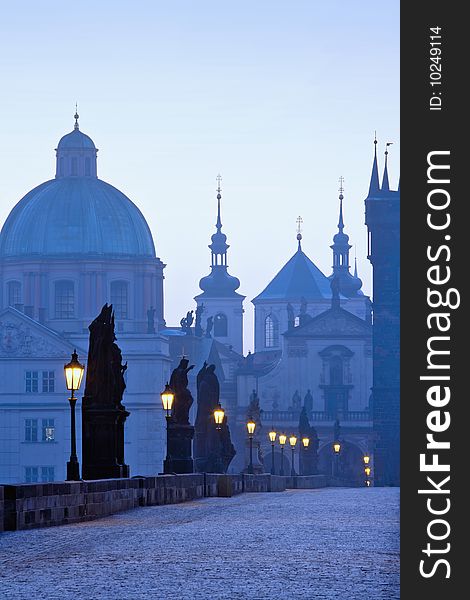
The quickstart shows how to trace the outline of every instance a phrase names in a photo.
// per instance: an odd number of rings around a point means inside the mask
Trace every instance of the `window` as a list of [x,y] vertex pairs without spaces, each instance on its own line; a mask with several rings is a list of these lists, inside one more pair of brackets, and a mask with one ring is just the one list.
[[25,389],[26,392],[32,393],[36,393],[39,391],[38,380],[38,375],[39,375],[38,371],[26,371],[25,380],[26,384]]
[[18,304],[22,304],[21,291],[21,286],[20,282],[14,281],[9,281],[7,287],[8,305],[14,307]]
[[55,318],[62,319],[69,319],[74,317],[74,283],[71,281],[57,281],[55,284]]
[[39,467],[35,466],[28,466],[30,467],[25,467],[25,482],[28,483],[38,483]]
[[265,347],[268,348],[277,347],[279,344],[279,324],[277,318],[271,314],[266,317],[265,322]]
[[330,365],[329,363],[330,371],[330,385],[343,385],[343,359],[339,356],[332,356],[330,360]]
[[25,419],[25,442],[38,442],[38,423],[37,419]]
[[50,392],[54,392],[55,390],[55,372],[53,371],[42,371],[42,392],[44,393]]
[[226,337],[228,334],[228,325],[227,318],[223,313],[218,313],[214,319],[214,336],[219,337]]
[[71,162],[71,175],[74,176],[78,175],[77,157],[72,157]]
[[91,174],[91,162],[89,157],[86,157],[85,160],[85,176],[90,176]]
[[41,482],[51,482],[55,480],[55,474],[54,472],[55,470],[53,466],[44,466],[42,467],[41,468]]
[[128,286],[127,282],[123,281],[115,281],[111,283],[110,292],[110,300],[113,307],[116,319],[128,319]]
[[55,424],[54,419],[42,419],[42,442],[51,442],[55,441]]

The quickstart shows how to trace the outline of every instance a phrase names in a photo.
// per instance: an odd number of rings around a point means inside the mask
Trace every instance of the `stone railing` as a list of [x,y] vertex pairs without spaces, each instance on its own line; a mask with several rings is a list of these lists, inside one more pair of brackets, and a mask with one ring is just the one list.
[[[323,411],[313,411],[307,414],[311,423],[326,422],[334,422],[338,418],[342,422],[363,421],[367,422],[372,420],[370,411],[367,410],[363,411],[349,411],[341,413],[337,416]],[[262,421],[265,423],[298,422],[300,414],[300,410],[289,410],[285,411],[263,411],[261,417]]]
[[256,475],[189,474],[185,475],[160,475],[153,477],[138,477],[127,479],[121,479],[33,484],[17,484],[0,486],[0,530],[19,530],[87,521],[142,506],[152,506],[178,503],[210,496],[229,497],[238,493],[280,491],[297,487],[310,488],[325,487],[327,483],[325,476],[319,475],[290,478],[266,474]]

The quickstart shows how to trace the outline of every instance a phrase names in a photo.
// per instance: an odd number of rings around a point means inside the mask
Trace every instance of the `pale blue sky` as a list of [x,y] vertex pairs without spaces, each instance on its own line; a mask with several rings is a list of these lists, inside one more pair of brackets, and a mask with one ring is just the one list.
[[373,134],[377,129],[381,166],[385,141],[393,141],[389,156],[392,187],[396,187],[399,167],[399,2],[294,0],[104,1],[18,1],[3,4],[0,22],[1,134],[0,224],[17,201],[32,187],[54,176],[54,150],[60,137],[72,129],[75,101],[79,103],[80,129],[92,137],[99,150],[98,175],[127,194],[145,214],[153,233],[158,255],[165,263],[166,320],[173,325],[193,306],[199,279],[209,272],[210,256],[207,246],[215,224],[217,172],[223,176],[222,220],[229,244],[229,271],[243,282],[238,292],[245,294],[246,351],[252,348],[252,298],[259,293],[296,250],[296,216],[303,215],[303,249],[328,276],[331,271],[331,239],[336,230],[338,206],[338,177],[344,175],[346,231],[357,248],[359,270],[366,292],[371,292],[370,267],[367,260],[363,201],[367,191],[373,151]]

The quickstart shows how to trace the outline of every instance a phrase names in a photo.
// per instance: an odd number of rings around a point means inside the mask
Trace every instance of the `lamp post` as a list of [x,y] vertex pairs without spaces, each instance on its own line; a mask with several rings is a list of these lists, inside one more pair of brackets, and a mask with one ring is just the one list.
[[291,435],[293,436],[290,436],[289,441],[291,448],[292,453],[291,472],[291,476],[295,476],[296,474],[294,466],[294,459],[295,447],[297,442],[297,438],[295,435]]
[[332,476],[337,478],[338,474],[338,465],[339,457],[341,450],[341,444],[338,439],[337,441],[333,442],[334,460],[332,468]]
[[[224,410],[221,406],[220,401],[219,401],[213,413],[216,426],[216,430],[220,433],[218,435],[219,443],[222,450],[221,430],[221,426],[223,422],[225,414]],[[218,457],[219,466],[218,466],[220,471],[225,472],[221,455],[219,452]]]
[[256,427],[256,423],[252,420],[251,420],[247,422],[247,427],[249,439],[249,446],[250,458],[247,472],[250,474],[254,474],[253,465],[253,435]]
[[76,481],[80,480],[80,470],[76,450],[76,435],[75,412],[76,398],[73,393],[79,390],[83,376],[85,368],[78,360],[78,356],[75,349],[72,354],[71,361],[64,366],[64,371],[67,389],[71,392],[69,400],[71,411],[71,450],[70,459],[67,463],[67,480],[72,481]]
[[304,436],[301,441],[302,441],[302,447],[305,449],[302,451],[302,448],[299,448],[299,475],[303,475],[304,467],[304,466],[303,462],[301,458],[302,456],[302,452],[305,452],[309,446],[310,440],[308,437]]
[[271,442],[272,449],[271,460],[271,474],[275,476],[275,459],[274,450],[277,433],[272,427],[272,429],[269,433],[269,438]]
[[169,441],[169,424],[171,417],[171,411],[174,400],[174,394],[167,381],[164,390],[160,393],[161,397],[163,408],[166,412],[166,428],[167,438],[166,459],[164,465],[164,473],[171,473],[170,464]]
[[281,456],[280,475],[283,476],[284,474],[283,458],[284,450],[284,446],[287,440],[287,436],[284,434],[280,434],[279,437],[279,443],[281,447]]

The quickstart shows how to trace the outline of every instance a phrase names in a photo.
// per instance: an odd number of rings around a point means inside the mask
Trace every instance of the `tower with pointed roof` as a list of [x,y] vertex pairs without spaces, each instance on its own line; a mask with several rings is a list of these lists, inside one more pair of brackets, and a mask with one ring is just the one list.
[[377,140],[374,139],[374,158],[368,195],[365,201],[368,236],[368,256],[373,268],[373,387],[372,391],[374,428],[376,436],[376,445],[374,455],[375,483],[379,485],[398,485],[400,480],[399,464],[400,458],[399,428],[400,422],[400,227],[400,189],[391,191],[388,173],[388,149],[390,142],[386,145],[384,169],[381,188],[379,184],[377,157]]
[[220,174],[217,178],[218,183],[217,192],[217,211],[216,232],[211,237],[211,243],[208,247],[211,251],[211,273],[200,280],[199,286],[202,291],[195,299],[198,307],[203,306],[202,321],[203,328],[207,329],[208,319],[212,324],[212,329],[209,333],[217,340],[229,347],[239,354],[243,354],[243,301],[245,297],[236,291],[240,285],[239,279],[228,274],[227,252],[228,248],[227,237],[222,231],[221,210],[221,179]]

